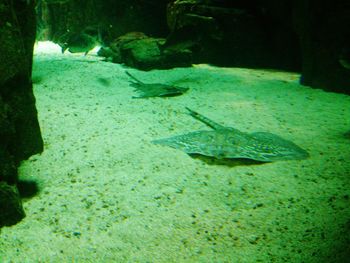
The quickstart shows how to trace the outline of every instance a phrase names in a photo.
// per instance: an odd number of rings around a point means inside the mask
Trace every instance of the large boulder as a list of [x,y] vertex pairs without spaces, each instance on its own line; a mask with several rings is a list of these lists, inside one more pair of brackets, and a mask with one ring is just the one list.
[[3,25],[0,29],[0,47],[2,51],[0,54],[0,216],[0,226],[7,225],[15,223],[24,216],[20,198],[16,186],[18,181],[17,168],[20,162],[32,155],[43,151],[43,143],[38,122],[31,80],[31,76],[33,53],[33,47],[35,39],[35,22],[34,1],[12,1],[0,0],[0,24]]
[[160,69],[172,68],[175,67],[190,66],[192,62],[192,52],[188,49],[180,46],[168,48],[163,46],[165,39],[163,38],[157,38],[149,37],[141,32],[130,32],[124,35],[123,35],[112,41],[109,48],[101,48],[98,54],[105,57],[115,63],[122,63],[128,66],[144,70],[150,70],[155,68]]

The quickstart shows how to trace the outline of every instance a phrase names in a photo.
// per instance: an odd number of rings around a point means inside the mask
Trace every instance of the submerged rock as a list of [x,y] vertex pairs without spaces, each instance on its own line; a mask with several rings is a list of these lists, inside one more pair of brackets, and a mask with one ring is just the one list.
[[25,214],[22,205],[21,199],[18,191],[16,186],[14,184],[13,186],[6,183],[0,181],[0,227],[5,226],[9,226],[14,224],[21,220],[21,219],[25,217]]
[[164,48],[165,38],[154,38],[146,36],[143,32],[129,32],[113,41],[108,48],[104,47],[99,52],[100,55],[105,57],[115,63],[122,63],[128,66],[144,70],[159,69],[170,68],[182,66],[187,66],[191,65],[191,61],[192,55],[191,51],[180,46],[169,48]]

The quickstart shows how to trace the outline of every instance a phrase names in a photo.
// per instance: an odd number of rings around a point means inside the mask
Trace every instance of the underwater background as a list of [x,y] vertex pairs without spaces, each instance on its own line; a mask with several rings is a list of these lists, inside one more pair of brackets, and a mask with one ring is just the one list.
[[[137,93],[130,85],[130,77],[126,75],[124,66],[103,61],[93,51],[86,56],[79,54],[61,53],[60,48],[52,44],[39,42],[36,46],[33,71],[34,92],[45,149],[42,154],[33,156],[19,167],[21,180],[36,180],[41,191],[35,196],[23,202],[27,216],[17,225],[1,229],[0,250],[0,262],[346,262],[349,250],[349,210],[350,138],[345,134],[350,128],[350,96],[308,88],[299,84],[300,74],[277,71],[218,67],[202,64],[191,67],[146,72],[133,69],[126,69],[134,76],[147,83],[163,83],[189,88],[182,96],[133,99]],[[248,163],[238,160],[224,161],[190,156],[180,150],[155,144],[150,141],[200,130],[211,130],[187,114],[186,106],[223,125],[248,133],[262,131],[273,133],[293,142],[307,151],[310,156],[304,159],[259,163]],[[54,52],[46,51],[47,44]]]

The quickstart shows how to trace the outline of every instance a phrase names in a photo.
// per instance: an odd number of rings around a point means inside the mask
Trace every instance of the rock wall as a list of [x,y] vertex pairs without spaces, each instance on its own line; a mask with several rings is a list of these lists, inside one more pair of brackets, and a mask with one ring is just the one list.
[[168,0],[149,1],[137,0],[118,1],[113,0],[37,0],[38,27],[38,39],[49,39],[53,41],[59,41],[60,36],[68,32],[80,32],[88,28],[96,30],[100,34],[101,40],[107,43],[122,35],[131,31],[141,31],[149,35],[156,36],[160,36],[167,33],[166,18],[166,5]]
[[254,1],[178,0],[168,4],[168,23],[171,30],[167,43],[169,45],[180,45],[180,43],[190,43],[194,52],[194,62],[206,62],[221,65],[255,68],[272,68],[302,72],[301,84],[336,92],[350,93],[350,2],[345,0],[339,0],[324,2],[313,0],[284,0]]
[[326,90],[350,94],[350,1],[342,0],[327,1],[305,0],[295,0],[293,7],[293,18],[294,28],[297,33],[300,42],[302,58],[302,84],[317,88],[321,88]]
[[285,1],[274,3],[270,1],[224,1],[179,0],[168,4],[167,12],[168,24],[171,31],[167,39],[167,46],[178,45],[182,42],[192,46],[194,63],[208,63],[225,66],[229,66],[253,68],[275,68],[296,71],[300,69],[301,58],[298,40],[292,28],[291,19],[291,10]]
[[31,75],[33,55],[33,47],[35,39],[35,22],[34,1],[22,1],[0,0],[0,46],[1,50],[0,55],[0,226],[13,224],[25,216],[22,208],[21,201],[17,188],[18,177],[17,174],[17,168],[20,162],[32,155],[43,151],[43,143],[38,122],[34,96],[32,90]]
[[294,71],[298,71],[302,73],[301,83],[317,88],[339,92],[350,93],[350,2],[346,0],[337,0],[325,2],[314,0],[270,0],[266,1],[256,0],[247,1],[241,0],[167,0],[152,1],[136,0],[114,1],[110,0],[38,0],[38,8],[39,20],[46,30],[44,36],[50,40],[58,41],[60,35],[68,30],[78,32],[89,27],[94,27],[98,29],[106,45],[118,37],[132,31],[142,32],[149,36],[163,37],[167,40],[164,46],[168,50],[175,50],[181,54],[191,52],[191,59],[193,63],[208,63],[226,66],[230,66],[254,68],[271,68]]

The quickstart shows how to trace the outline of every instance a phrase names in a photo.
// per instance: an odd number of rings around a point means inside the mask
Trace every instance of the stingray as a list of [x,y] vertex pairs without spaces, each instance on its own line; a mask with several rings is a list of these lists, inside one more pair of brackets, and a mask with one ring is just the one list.
[[127,71],[124,72],[130,77],[134,80],[130,82],[132,86],[136,89],[135,90],[139,92],[140,96],[132,98],[140,98],[159,97],[164,97],[177,96],[181,95],[186,92],[189,88],[186,88],[170,85],[158,83],[145,83],[139,80],[132,75]]
[[212,128],[214,130],[202,130],[167,138],[152,141],[153,143],[167,146],[181,150],[191,155],[197,154],[220,159],[248,159],[263,162],[270,162],[284,160],[299,160],[307,158],[309,155],[306,151],[295,144],[277,135],[267,132],[259,132],[247,133],[231,127],[225,127],[190,109],[186,108],[191,116]]

